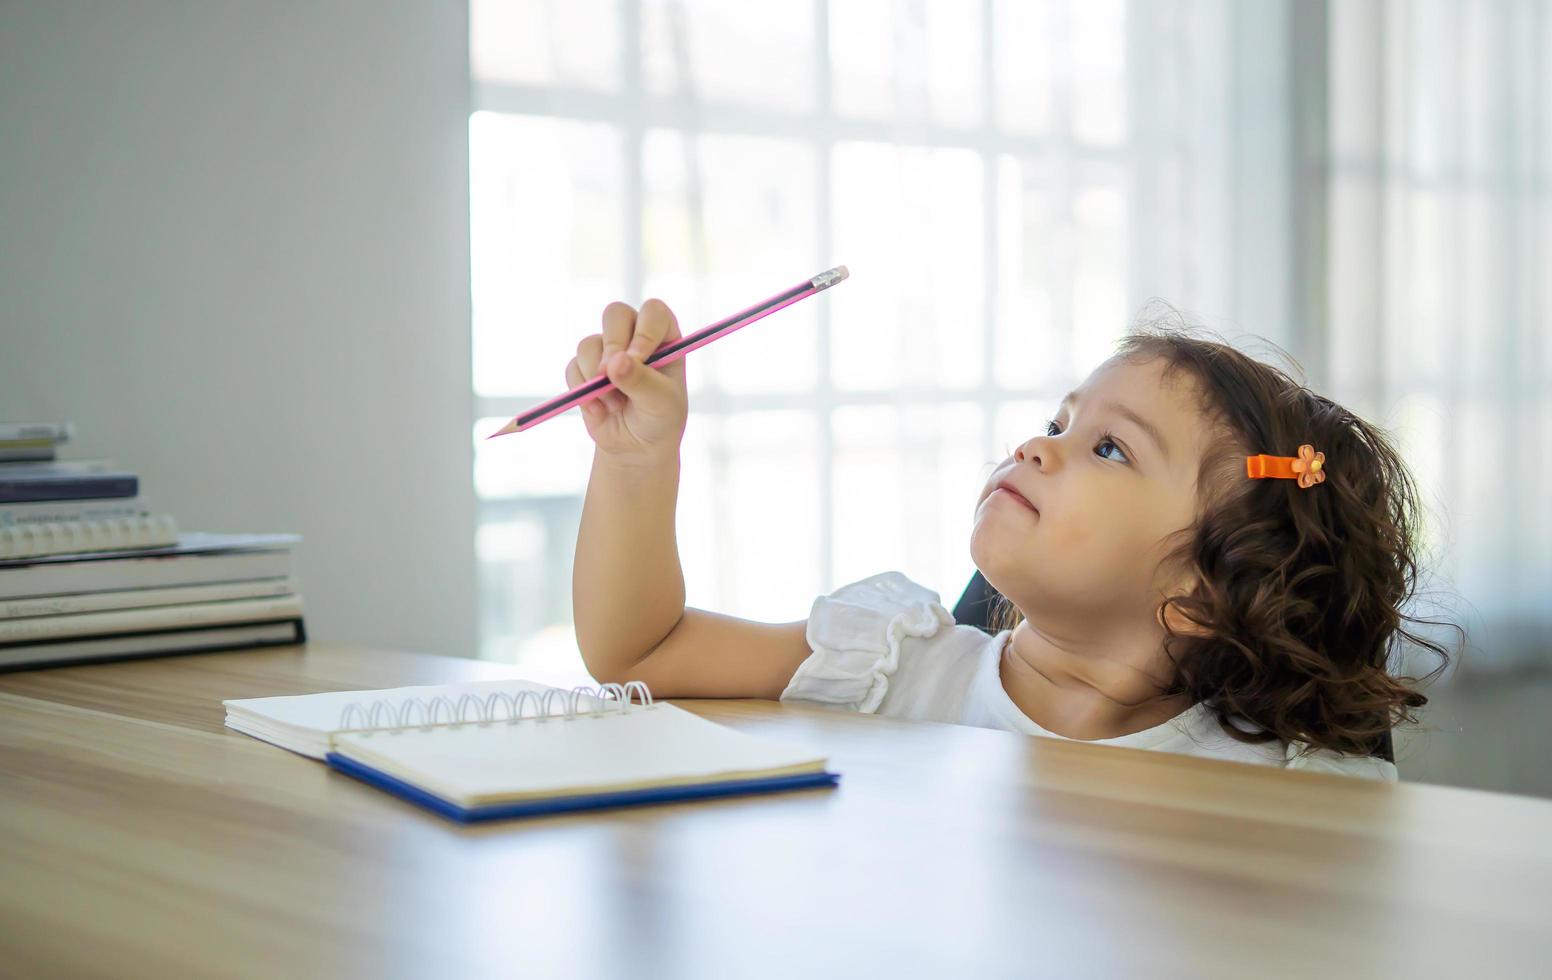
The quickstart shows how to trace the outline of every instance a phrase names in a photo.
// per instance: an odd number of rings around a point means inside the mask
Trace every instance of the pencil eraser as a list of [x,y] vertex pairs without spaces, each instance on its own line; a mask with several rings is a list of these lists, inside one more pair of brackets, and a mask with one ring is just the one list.
[[816,289],[821,290],[834,285],[848,278],[849,272],[845,266],[839,266],[830,269],[812,278],[809,283]]

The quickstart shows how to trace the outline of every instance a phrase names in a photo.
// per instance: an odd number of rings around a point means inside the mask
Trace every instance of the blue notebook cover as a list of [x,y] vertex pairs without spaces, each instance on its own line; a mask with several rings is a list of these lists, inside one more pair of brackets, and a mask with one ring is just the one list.
[[496,804],[473,808],[462,807],[336,752],[329,752],[324,758],[330,767],[430,810],[449,819],[463,823],[699,799],[837,785],[839,778],[837,773],[823,772],[695,785],[684,785]]

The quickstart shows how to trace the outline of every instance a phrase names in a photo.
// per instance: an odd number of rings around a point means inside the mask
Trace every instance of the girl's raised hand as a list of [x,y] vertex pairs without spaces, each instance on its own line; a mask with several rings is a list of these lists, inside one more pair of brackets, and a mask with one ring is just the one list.
[[642,362],[662,345],[682,339],[674,313],[660,300],[648,299],[639,311],[622,302],[611,302],[602,313],[602,333],[583,338],[565,372],[568,388],[573,388],[597,376],[603,368],[616,389],[580,406],[586,428],[599,451],[622,462],[654,463],[676,456],[687,420],[688,405],[684,357],[661,367],[647,367]]

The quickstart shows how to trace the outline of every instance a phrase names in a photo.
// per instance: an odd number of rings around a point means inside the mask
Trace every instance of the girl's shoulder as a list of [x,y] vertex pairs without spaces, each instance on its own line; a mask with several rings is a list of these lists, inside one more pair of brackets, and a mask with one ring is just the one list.
[[853,641],[874,646],[891,635],[925,638],[954,625],[954,620],[942,604],[938,593],[913,581],[899,571],[886,571],[842,586],[813,602],[808,622],[808,632],[811,646],[817,641],[850,645]]
[[826,609],[852,607],[891,613],[934,606],[942,607],[939,593],[915,582],[899,571],[885,571],[839,587],[830,593],[815,600],[814,609]]
[[930,674],[940,691],[953,687],[953,675],[963,674],[966,685],[976,662],[955,654],[971,639],[985,635],[971,627],[956,628],[954,619],[941,602],[939,594],[894,570],[852,582],[816,599],[811,608],[805,635],[813,654],[798,667],[781,698],[842,706],[865,712],[878,712],[893,685],[897,701],[904,688],[914,688]]

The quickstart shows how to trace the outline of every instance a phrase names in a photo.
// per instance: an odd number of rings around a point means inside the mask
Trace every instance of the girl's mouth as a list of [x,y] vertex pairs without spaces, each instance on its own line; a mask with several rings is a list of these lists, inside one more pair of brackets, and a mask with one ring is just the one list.
[[1006,493],[1021,505],[1038,514],[1039,512],[1030,501],[1010,485],[1006,483],[1000,483],[994,491]]

